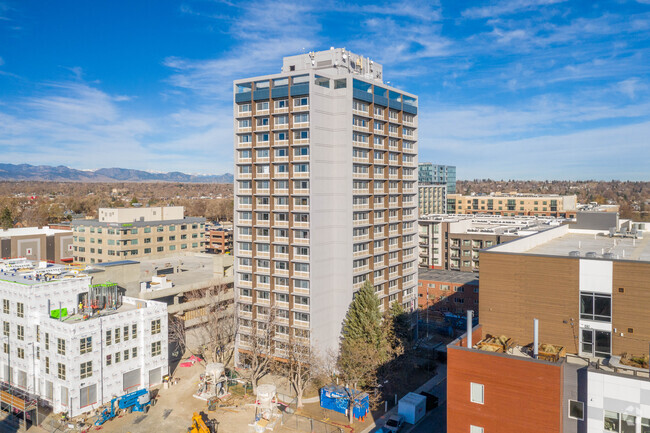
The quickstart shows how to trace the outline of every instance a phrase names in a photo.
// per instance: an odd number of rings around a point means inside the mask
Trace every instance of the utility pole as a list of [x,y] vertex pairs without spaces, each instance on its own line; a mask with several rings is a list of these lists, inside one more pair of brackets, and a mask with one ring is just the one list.
[[427,338],[428,340],[429,336],[429,290],[429,286],[427,283],[426,294],[426,308],[425,312],[426,318]]

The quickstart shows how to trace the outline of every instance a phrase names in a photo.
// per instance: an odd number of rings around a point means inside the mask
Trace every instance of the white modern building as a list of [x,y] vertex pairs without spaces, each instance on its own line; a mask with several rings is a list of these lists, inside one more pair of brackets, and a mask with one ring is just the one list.
[[0,264],[0,289],[3,350],[0,355],[3,389],[12,389],[27,400],[37,398],[57,412],[66,412],[71,416],[94,410],[113,397],[161,383],[163,376],[168,372],[167,335],[167,309],[165,304],[122,296],[115,284],[91,285],[91,277],[67,272],[62,266],[25,262],[24,266],[17,267],[15,261],[6,264],[3,260]]
[[291,332],[321,349],[337,348],[343,320],[354,292],[367,280],[372,282],[384,308],[393,302],[402,302],[408,309],[415,308],[417,276],[417,97],[383,83],[382,65],[343,49],[333,49],[284,58],[281,73],[234,81],[235,210],[234,250],[235,258],[235,289],[241,338],[238,347],[245,349],[248,332],[274,308],[277,325],[275,331],[281,339]]

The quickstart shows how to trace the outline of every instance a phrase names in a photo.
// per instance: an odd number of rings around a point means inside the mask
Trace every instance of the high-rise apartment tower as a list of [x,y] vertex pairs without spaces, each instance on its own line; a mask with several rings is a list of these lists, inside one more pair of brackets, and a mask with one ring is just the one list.
[[418,170],[418,179],[420,184],[428,184],[447,185],[447,193],[452,194],[456,194],[456,166],[434,164],[430,163],[419,163]]
[[320,350],[337,348],[343,320],[354,293],[367,280],[371,281],[384,309],[397,300],[409,309],[415,307],[417,292],[417,97],[384,84],[381,65],[346,50],[333,49],[283,58],[282,73],[234,81],[235,215],[234,240],[235,268],[235,288],[240,336],[237,350],[246,350],[252,330],[267,327],[262,323],[270,311],[274,316],[273,339],[280,341],[291,335],[299,337]]

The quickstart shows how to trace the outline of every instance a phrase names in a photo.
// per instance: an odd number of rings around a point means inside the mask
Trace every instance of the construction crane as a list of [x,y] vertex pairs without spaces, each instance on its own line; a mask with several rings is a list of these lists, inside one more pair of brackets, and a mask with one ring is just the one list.
[[194,411],[192,418],[192,426],[188,429],[188,433],[216,433],[216,420],[212,420],[208,419],[202,411],[200,414]]

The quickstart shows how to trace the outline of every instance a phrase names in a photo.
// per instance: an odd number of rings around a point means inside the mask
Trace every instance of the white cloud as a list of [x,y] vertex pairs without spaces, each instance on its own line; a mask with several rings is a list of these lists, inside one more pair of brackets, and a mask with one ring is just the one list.
[[182,11],[208,19],[219,25],[221,30],[230,36],[234,41],[231,47],[216,58],[195,60],[176,57],[166,58],[164,64],[175,71],[168,81],[175,86],[195,91],[207,96],[230,100],[232,93],[232,80],[271,69],[279,71],[282,57],[314,49],[321,42],[317,34],[321,24],[311,15],[315,9],[306,3],[297,3],[293,1],[258,1],[229,5],[235,7],[236,16],[229,16],[226,10],[217,15],[204,13],[195,11],[186,6]]
[[545,179],[602,179],[647,180],[647,168],[650,164],[650,155],[647,151],[647,138],[650,134],[650,121],[636,124],[598,128],[562,134],[549,134],[513,140],[500,140],[495,138],[479,139],[470,142],[449,138],[434,139],[435,144],[420,144],[420,162],[430,159],[452,161],[458,165],[458,179],[488,178]]
[[540,7],[556,4],[567,0],[503,0],[494,2],[492,5],[479,7],[468,8],[462,12],[462,16],[471,19],[487,18],[523,12],[537,9]]
[[631,99],[635,99],[639,91],[646,90],[648,88],[646,84],[642,83],[640,79],[635,77],[624,80],[616,84],[616,89]]

